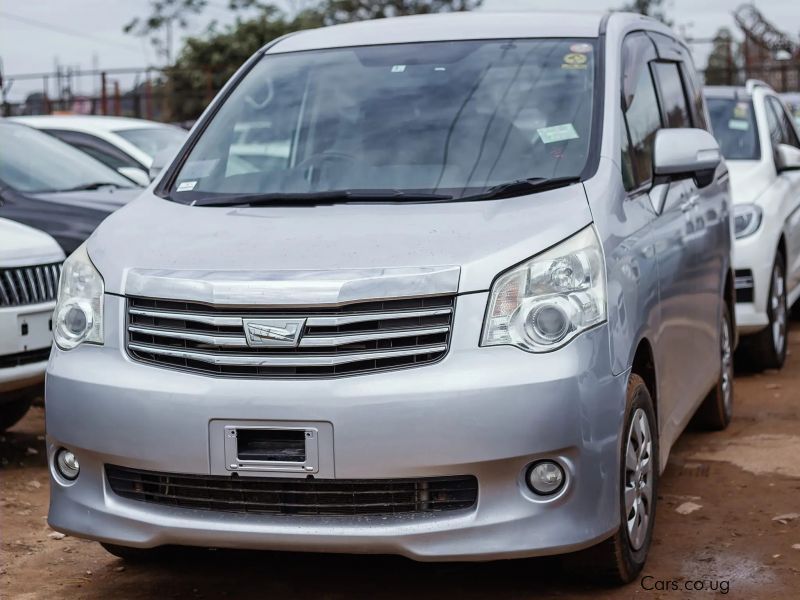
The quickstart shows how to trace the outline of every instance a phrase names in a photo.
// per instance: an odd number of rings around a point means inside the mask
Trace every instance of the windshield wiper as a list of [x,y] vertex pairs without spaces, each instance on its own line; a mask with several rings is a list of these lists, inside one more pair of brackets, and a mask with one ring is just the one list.
[[538,177],[526,179],[522,179],[496,185],[479,194],[464,197],[459,200],[474,200],[497,199],[506,198],[561,187],[582,181],[579,176],[568,176],[552,178]]
[[96,190],[105,187],[123,188],[128,187],[114,182],[93,182],[81,185],[66,189],[60,190],[58,191],[62,192],[83,191],[87,191]]
[[300,204],[315,205],[354,202],[396,202],[413,201],[426,202],[452,200],[452,196],[443,194],[415,192],[407,192],[400,190],[384,189],[382,190],[337,190],[321,192],[293,193],[276,192],[260,194],[246,194],[201,198],[188,203],[193,206],[215,207],[234,206],[296,205]]

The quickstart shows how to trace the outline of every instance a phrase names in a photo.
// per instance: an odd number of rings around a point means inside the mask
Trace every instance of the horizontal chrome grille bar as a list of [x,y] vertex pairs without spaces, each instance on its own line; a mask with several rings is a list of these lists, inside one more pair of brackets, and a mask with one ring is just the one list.
[[349,363],[444,352],[447,348],[445,344],[430,346],[416,346],[410,349],[375,352],[363,352],[330,356],[302,355],[280,356],[276,355],[244,354],[216,354],[175,349],[167,347],[136,343],[129,343],[129,348],[136,351],[203,362],[220,366],[265,366],[288,367],[320,367],[340,365]]
[[[449,346],[455,302],[454,296],[365,301],[343,306],[300,307],[216,306],[198,303],[158,299],[128,298],[127,331],[127,350],[137,360],[166,367],[231,377],[318,377],[347,375],[430,364],[443,358]],[[288,343],[279,336],[288,330],[294,332]]]

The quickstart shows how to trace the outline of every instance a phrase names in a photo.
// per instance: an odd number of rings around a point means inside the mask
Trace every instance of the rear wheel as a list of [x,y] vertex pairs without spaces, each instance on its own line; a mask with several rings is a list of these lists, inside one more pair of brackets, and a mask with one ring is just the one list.
[[734,369],[733,358],[733,335],[730,314],[726,304],[722,311],[720,338],[720,376],[714,388],[705,399],[699,408],[694,418],[695,423],[701,427],[712,430],[724,430],[732,419],[733,401]]
[[750,367],[757,370],[774,369],[781,369],[785,361],[787,349],[787,335],[788,313],[785,279],[785,261],[780,252],[776,257],[773,268],[767,305],[767,312],[769,324],[764,330],[743,340],[743,344]]
[[3,431],[13,426],[23,418],[30,408],[32,401],[32,395],[29,390],[20,390],[5,394],[0,400],[0,431]]
[[567,557],[567,563],[578,573],[588,574],[591,578],[607,584],[625,584],[635,579],[645,564],[651,542],[655,516],[659,471],[657,423],[651,397],[643,379],[635,374],[631,374],[627,389],[627,407],[621,447],[619,500],[621,525],[614,535],[596,546]]

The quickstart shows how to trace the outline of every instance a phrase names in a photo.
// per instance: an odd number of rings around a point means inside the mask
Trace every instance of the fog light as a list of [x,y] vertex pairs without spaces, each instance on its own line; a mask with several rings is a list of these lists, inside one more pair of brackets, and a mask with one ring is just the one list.
[[80,469],[79,461],[73,452],[72,452],[63,448],[57,452],[56,459],[56,466],[57,470],[61,476],[70,481],[75,479],[78,477]]
[[565,474],[563,469],[557,462],[546,460],[532,464],[527,473],[527,482],[530,488],[536,493],[540,495],[551,495],[559,491],[563,486],[565,479]]

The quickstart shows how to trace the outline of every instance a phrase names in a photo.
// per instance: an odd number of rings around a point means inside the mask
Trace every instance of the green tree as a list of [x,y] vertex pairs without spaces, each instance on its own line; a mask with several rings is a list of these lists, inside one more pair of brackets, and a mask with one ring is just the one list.
[[665,0],[632,0],[623,6],[621,10],[629,12],[636,12],[640,14],[650,16],[671,26],[671,22],[666,15],[666,4]]
[[482,0],[324,0],[318,9],[322,14],[326,24],[332,24],[371,19],[432,13],[466,11],[476,8],[481,5]]
[[705,75],[705,81],[707,85],[731,85],[735,83],[738,51],[731,30],[726,27],[721,27],[714,36],[713,41],[713,47],[708,59]]
[[172,61],[174,26],[186,29],[190,16],[200,14],[207,5],[207,0],[150,0],[151,14],[146,18],[135,18],[123,27],[123,32],[143,37],[149,37],[151,42],[158,54],[163,56],[167,65],[171,65]]

